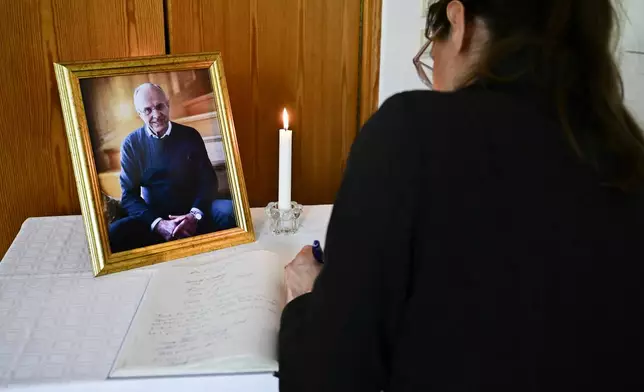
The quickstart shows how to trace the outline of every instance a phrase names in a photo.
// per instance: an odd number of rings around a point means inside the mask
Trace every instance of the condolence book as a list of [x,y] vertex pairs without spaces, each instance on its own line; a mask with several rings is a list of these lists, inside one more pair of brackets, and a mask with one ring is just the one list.
[[269,372],[277,370],[276,348],[280,314],[284,304],[283,275],[283,265],[276,254],[263,251],[244,253],[236,258],[200,267],[176,267],[163,270],[153,276],[135,316],[110,374],[110,378],[240,373]]

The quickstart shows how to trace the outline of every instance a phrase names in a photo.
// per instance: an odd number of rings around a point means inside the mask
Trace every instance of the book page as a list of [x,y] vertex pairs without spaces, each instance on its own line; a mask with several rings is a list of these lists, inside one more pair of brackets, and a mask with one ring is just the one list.
[[176,375],[242,372],[255,372],[277,370],[276,349],[280,314],[284,304],[283,277],[283,267],[276,254],[262,251],[244,253],[231,259],[200,267],[178,267],[165,269],[153,277],[143,299],[117,358],[111,377]]

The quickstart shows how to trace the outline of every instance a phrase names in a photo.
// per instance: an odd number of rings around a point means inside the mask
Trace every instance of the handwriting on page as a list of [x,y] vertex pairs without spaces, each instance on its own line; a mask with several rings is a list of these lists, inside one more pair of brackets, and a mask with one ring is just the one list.
[[[277,334],[281,304],[275,264],[263,263],[235,263],[226,262],[221,265],[198,269],[154,281],[149,293],[155,297],[155,304],[146,317],[145,330],[140,330],[138,341],[150,350],[142,361],[155,366],[170,366],[194,364],[201,361],[252,353],[260,355],[270,355],[273,343],[271,337]],[[140,357],[140,352],[133,355]]]

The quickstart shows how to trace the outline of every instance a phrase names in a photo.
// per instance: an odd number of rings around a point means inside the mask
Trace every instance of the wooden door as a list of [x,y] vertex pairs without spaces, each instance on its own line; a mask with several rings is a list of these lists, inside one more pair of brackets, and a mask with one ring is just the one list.
[[0,207],[3,217],[0,226],[0,257],[3,256],[25,219],[29,217],[74,214],[81,213],[64,127],[53,66],[54,62],[163,54],[165,50],[163,2],[158,0],[6,0],[2,4],[3,17],[0,26],[0,55],[2,62],[0,73],[0,193]]
[[[363,10],[376,17],[368,27],[379,32],[379,1],[339,0],[167,0],[167,19],[171,54],[211,51],[222,51],[227,81],[251,206],[260,207],[277,199],[278,174],[278,133],[282,109],[286,107],[291,114],[291,128],[293,132],[293,199],[304,204],[332,203],[340,183],[348,153],[359,127],[362,111],[372,109],[377,78],[376,59],[365,64],[361,60],[361,43],[372,60],[380,39],[372,34],[367,42],[361,42],[361,14]],[[359,100],[360,83],[366,83],[365,99]],[[363,65],[368,74],[361,75]]]

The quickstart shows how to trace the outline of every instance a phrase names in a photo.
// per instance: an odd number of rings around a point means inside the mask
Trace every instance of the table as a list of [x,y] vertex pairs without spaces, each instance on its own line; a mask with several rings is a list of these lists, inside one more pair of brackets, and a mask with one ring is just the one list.
[[182,266],[209,264],[246,251],[267,250],[278,254],[287,263],[305,245],[317,240],[324,240],[332,205],[304,207],[301,230],[293,236],[272,236],[263,209],[252,209],[251,213],[255,228],[257,241],[253,243],[97,278],[93,277],[83,222],[80,216],[33,218],[26,220],[0,265],[0,388],[15,387],[31,391],[174,391],[179,389],[193,391],[278,391],[278,380],[268,374],[223,376],[181,377],[146,379],[107,380],[108,375],[151,276],[160,270]]

